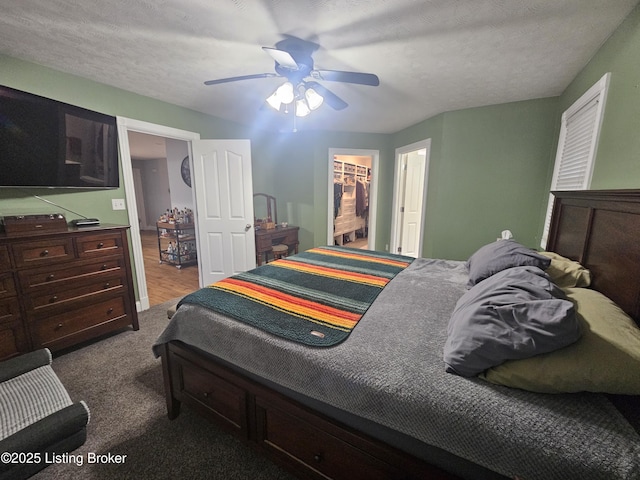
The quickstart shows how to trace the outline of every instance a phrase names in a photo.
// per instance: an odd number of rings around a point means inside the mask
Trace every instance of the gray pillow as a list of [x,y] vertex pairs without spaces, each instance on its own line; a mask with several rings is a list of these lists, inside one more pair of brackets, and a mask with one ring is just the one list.
[[457,303],[448,326],[448,336],[444,349],[444,360],[447,372],[465,376],[474,376],[491,367],[497,366],[508,360],[527,358],[539,354],[553,351],[575,342],[581,335],[580,324],[575,314],[573,302],[567,300],[561,289],[555,285],[543,271],[536,267],[526,266],[506,269],[477,284],[466,292]]
[[472,286],[489,277],[505,269],[518,266],[535,266],[544,270],[550,266],[551,259],[538,253],[531,249],[522,245],[514,240],[498,240],[482,247],[473,254],[467,262],[467,267],[469,271],[469,277],[468,286]]

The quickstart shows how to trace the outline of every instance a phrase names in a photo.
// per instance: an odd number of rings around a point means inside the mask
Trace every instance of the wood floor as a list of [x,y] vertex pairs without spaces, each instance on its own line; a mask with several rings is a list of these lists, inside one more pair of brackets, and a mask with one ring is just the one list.
[[345,246],[353,248],[366,249],[368,249],[368,240],[365,236],[365,238],[361,238],[357,239],[356,240],[345,245]]
[[142,230],[141,236],[143,251],[143,256],[150,306],[156,305],[177,297],[183,296],[196,290],[199,288],[198,271],[197,265],[186,266],[179,269],[173,265],[165,263],[160,263],[159,259],[158,244],[155,231],[146,231]]

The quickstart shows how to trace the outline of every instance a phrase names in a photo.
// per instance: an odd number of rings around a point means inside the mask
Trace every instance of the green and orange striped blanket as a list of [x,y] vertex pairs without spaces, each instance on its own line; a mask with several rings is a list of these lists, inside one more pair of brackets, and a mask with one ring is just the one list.
[[311,249],[296,255],[273,262],[220,281],[186,296],[179,302],[199,305],[241,321],[281,337],[312,346],[331,346],[345,340],[384,287],[413,261],[412,257],[345,247],[330,246]]

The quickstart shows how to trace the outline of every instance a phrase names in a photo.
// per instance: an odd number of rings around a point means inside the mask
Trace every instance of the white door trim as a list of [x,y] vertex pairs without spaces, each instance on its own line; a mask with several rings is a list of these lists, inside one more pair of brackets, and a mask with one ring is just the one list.
[[126,201],[129,220],[133,259],[136,271],[136,278],[139,299],[136,303],[137,312],[149,309],[149,300],[143,259],[142,246],[139,226],[132,166],[128,136],[128,132],[132,131],[181,140],[188,142],[189,157],[191,158],[191,140],[200,140],[200,134],[198,133],[181,130],[170,127],[117,116],[119,148]]
[[380,155],[379,150],[340,148],[330,148],[328,152],[328,167],[327,184],[328,194],[327,227],[327,245],[333,245],[334,241],[333,232],[334,209],[333,192],[333,160],[335,155],[368,156],[372,158],[372,180],[370,186],[369,205],[368,248],[375,251],[376,218],[377,212],[377,198],[379,175],[379,159]]
[[401,184],[402,179],[401,170],[402,166],[401,155],[421,149],[426,149],[426,161],[424,178],[423,199],[422,213],[420,223],[419,253],[422,257],[422,249],[424,237],[424,221],[426,209],[426,204],[429,166],[430,160],[430,151],[431,139],[426,139],[411,144],[396,148],[395,154],[394,183],[392,211],[391,234],[391,239],[390,252],[395,253],[400,245],[399,233],[400,229],[399,224],[402,218],[398,214],[402,200],[401,196],[405,194]]

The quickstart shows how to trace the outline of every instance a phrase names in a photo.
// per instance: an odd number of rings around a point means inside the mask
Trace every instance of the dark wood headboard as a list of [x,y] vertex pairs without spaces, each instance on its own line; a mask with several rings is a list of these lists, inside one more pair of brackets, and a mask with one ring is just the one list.
[[555,199],[547,249],[579,262],[592,272],[592,288],[599,291],[614,301],[640,325],[640,190],[588,190],[586,191],[565,191],[553,192]]

